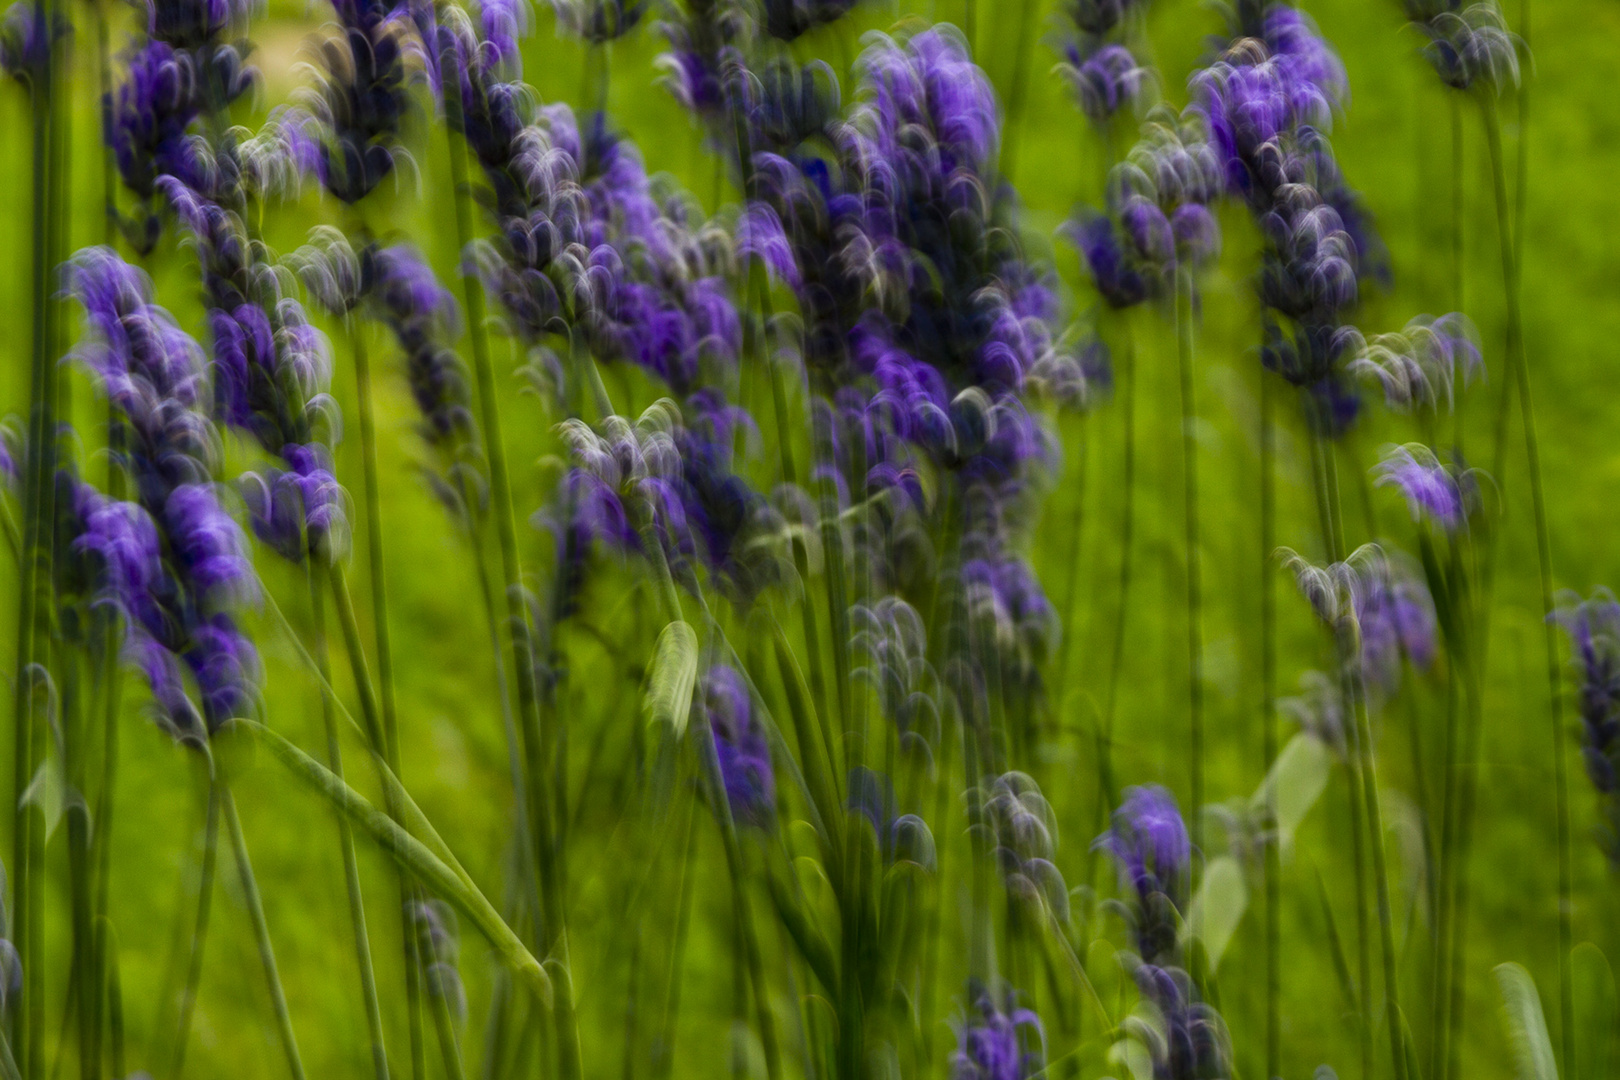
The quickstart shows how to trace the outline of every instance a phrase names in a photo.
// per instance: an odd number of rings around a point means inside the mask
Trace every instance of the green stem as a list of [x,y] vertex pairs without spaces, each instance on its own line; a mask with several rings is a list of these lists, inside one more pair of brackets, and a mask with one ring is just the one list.
[[1123,458],[1120,480],[1121,496],[1123,501],[1119,534],[1120,542],[1119,599],[1115,615],[1110,663],[1107,679],[1102,732],[1097,754],[1100,781],[1098,823],[1104,822],[1117,800],[1111,762],[1113,733],[1117,716],[1118,688],[1123,666],[1134,564],[1135,481],[1136,463],[1136,362],[1134,336],[1127,320],[1125,326],[1125,347],[1120,356],[1119,371],[1122,418]]
[[1508,321],[1508,363],[1518,399],[1524,435],[1535,530],[1548,683],[1550,731],[1553,747],[1559,914],[1558,933],[1561,1039],[1565,1070],[1573,1065],[1572,868],[1568,782],[1562,726],[1561,676],[1554,603],[1550,539],[1529,369],[1522,323],[1520,245],[1522,241],[1522,224],[1516,235],[1511,225],[1499,120],[1494,98],[1485,101],[1485,125],[1491,164]]
[[[1262,368],[1260,401],[1261,633],[1262,671],[1261,704],[1264,776],[1270,778],[1276,761],[1280,739],[1276,701],[1276,612],[1274,552],[1275,548],[1275,392],[1270,375]],[[1266,1077],[1281,1077],[1281,969],[1280,922],[1281,886],[1280,843],[1274,841],[1265,845],[1264,886],[1265,901],[1264,928],[1266,977]],[[1276,823],[1276,783],[1267,783],[1267,818]]]
[[377,652],[378,682],[380,690],[382,740],[379,748],[395,773],[399,772],[397,718],[394,688],[394,672],[388,609],[372,383],[368,352],[365,346],[363,325],[354,319],[349,326],[355,365],[363,472],[364,511],[366,520],[369,577]]
[[[523,593],[510,482],[493,369],[485,329],[484,298],[480,284],[467,272],[462,276],[483,430],[486,438],[491,475],[491,499],[495,512],[515,681],[527,755],[531,825],[534,831],[535,863],[542,900],[541,921],[547,953],[566,969],[569,963],[565,910],[557,884],[550,803],[545,787],[549,741],[542,728],[535,679],[533,637]],[[579,1036],[572,1001],[571,978],[557,979],[555,1002],[560,1073],[564,1080],[579,1080],[581,1069]],[[463,251],[472,238],[466,153],[451,137],[448,146],[451,166],[458,240]],[[446,96],[446,108],[455,107],[452,97]]]
[[1029,55],[1034,36],[1035,14],[1037,6],[1036,0],[1021,0],[1019,20],[1006,127],[1007,138],[1003,156],[1003,172],[1010,183],[1015,182],[1020,144],[1028,118],[1026,107],[1029,73],[1034,59]]
[[[389,1073],[379,1002],[366,923],[362,892],[351,829],[347,817],[336,814],[355,954],[368,1027],[374,1072],[378,1080],[387,1080]],[[323,724],[326,738],[329,767],[341,779],[343,771],[337,728],[331,696],[325,688],[331,681],[329,668],[324,609],[315,570],[310,567],[308,575],[315,635],[314,654],[321,669],[323,684],[321,691]]]
[[233,797],[228,787],[222,783],[219,787],[219,797],[266,980],[282,1046],[288,1060],[289,1071],[294,1080],[303,1080],[305,1075],[275,959],[260,892],[257,886]]
[[1178,270],[1176,277],[1176,311],[1181,413],[1188,634],[1190,755],[1192,836],[1195,847],[1202,849],[1202,811],[1205,795],[1202,594],[1198,492],[1195,389],[1193,372],[1192,283],[1190,270]]
[[180,1005],[176,1039],[169,1071],[170,1076],[177,1078],[181,1075],[198,988],[209,921],[217,847],[220,798],[218,785],[210,775],[205,823],[205,837],[197,900],[197,913],[188,953],[185,982]]

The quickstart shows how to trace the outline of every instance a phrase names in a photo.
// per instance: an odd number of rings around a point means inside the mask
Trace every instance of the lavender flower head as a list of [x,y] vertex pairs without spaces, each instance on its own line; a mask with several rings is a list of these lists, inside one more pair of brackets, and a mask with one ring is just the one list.
[[1376,380],[1384,392],[1387,405],[1398,410],[1422,409],[1433,413],[1452,408],[1459,378],[1464,386],[1484,370],[1477,334],[1470,320],[1459,312],[1436,317],[1423,315],[1410,320],[1403,332],[1374,336],[1348,365],[1348,371]]
[[1455,533],[1464,528],[1480,501],[1474,471],[1441,463],[1431,449],[1418,443],[1386,448],[1384,460],[1373,469],[1376,485],[1396,487],[1407,500],[1414,521],[1429,521],[1448,533]]
[[1094,124],[1106,124],[1117,114],[1134,107],[1140,98],[1150,75],[1149,70],[1140,66],[1128,48],[1119,44],[1107,44],[1088,54],[1083,53],[1081,43],[1071,43],[1066,46],[1060,70],[1073,89],[1082,111]]
[[1526,48],[1523,40],[1509,30],[1495,0],[1483,0],[1460,10],[1444,10],[1414,14],[1417,25],[1429,39],[1423,52],[1442,82],[1455,89],[1467,91],[1477,87],[1493,95],[1500,94],[1510,83],[1517,87],[1520,77],[1520,51]]
[[738,672],[723,663],[711,667],[703,682],[704,705],[708,718],[724,790],[733,814],[739,819],[759,824],[767,822],[774,813],[774,781],[769,746],[763,729],[755,715],[749,689]]
[[1386,555],[1383,559],[1363,564],[1354,593],[1355,614],[1360,631],[1360,660],[1362,675],[1369,692],[1389,698],[1399,686],[1403,657],[1419,671],[1430,669],[1437,655],[1437,618],[1433,600],[1416,567],[1408,560]]
[[1010,998],[1004,1007],[999,1005],[988,991],[980,990],[974,1003],[975,1017],[960,1026],[958,1048],[951,1057],[952,1080],[1025,1080],[1043,1073],[1046,1053],[1044,1030],[1034,1011],[1017,1007]]
[[1197,987],[1184,970],[1145,963],[1135,967],[1134,975],[1143,1001],[1150,1009],[1145,1029],[1137,1028],[1132,1033],[1146,1048],[1154,1077],[1166,1080],[1199,1080],[1230,1075],[1228,1063],[1230,1056],[1229,1038],[1222,1019],[1212,1007],[1200,1000]]
[[1159,784],[1126,788],[1122,804],[1114,811],[1111,829],[1096,840],[1093,847],[1109,852],[1118,861],[1123,883],[1133,890],[1144,906],[1156,893],[1168,897],[1179,911],[1184,905],[1191,868],[1191,842],[1174,796]]
[[1585,602],[1571,595],[1565,596],[1552,618],[1565,630],[1571,644],[1572,663],[1579,681],[1579,710],[1582,722],[1582,754],[1590,780],[1605,802],[1608,821],[1603,843],[1610,858],[1620,864],[1620,783],[1620,605],[1606,589],[1599,589]]
[[318,44],[314,86],[303,93],[300,101],[311,117],[318,142],[317,175],[326,189],[345,204],[355,204],[392,172],[404,153],[399,144],[400,129],[408,108],[406,53],[418,47],[415,24],[407,7],[388,7],[388,0],[333,0],[338,32]]
[[857,0],[763,0],[765,18],[764,29],[771,37],[790,43],[812,29],[833,23],[854,8]]
[[6,11],[0,22],[0,71],[33,88],[39,85],[48,70],[54,46],[71,32],[69,24],[59,15],[48,13],[46,4],[39,0],[17,0]]

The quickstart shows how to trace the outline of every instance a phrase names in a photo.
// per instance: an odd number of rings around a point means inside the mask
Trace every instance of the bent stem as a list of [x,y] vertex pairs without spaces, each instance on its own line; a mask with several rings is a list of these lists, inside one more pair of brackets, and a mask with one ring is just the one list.
[[260,892],[257,886],[233,797],[227,785],[220,783],[218,787],[220,804],[227,827],[254,934],[277,1022],[278,1034],[288,1061],[289,1071],[294,1080],[304,1080],[305,1075],[298,1049],[283,988],[279,977]]
[[[344,815],[336,814],[351,926],[354,937],[354,948],[368,1028],[374,1071],[378,1080],[387,1080],[389,1072],[382,1025],[382,1021],[364,909],[362,893],[351,828]],[[343,769],[332,699],[326,688],[331,682],[322,598],[315,571],[310,569],[308,579],[315,630],[314,653],[322,678],[322,715],[329,765],[334,774],[341,778]]]
[[[1264,776],[1270,779],[1280,743],[1276,703],[1276,603],[1272,553],[1275,549],[1275,403],[1271,377],[1262,367],[1260,400],[1261,628],[1262,673],[1261,702]],[[1281,1076],[1280,1053],[1280,845],[1276,840],[1266,845],[1263,871],[1265,903],[1264,926],[1266,981],[1266,1077]],[[1276,783],[1266,783],[1268,821],[1276,823]]]
[[186,977],[181,1000],[175,1045],[168,1075],[179,1077],[182,1069],[201,972],[204,949],[209,922],[210,906],[217,849],[220,797],[219,786],[213,778],[211,765],[205,823],[205,837],[197,900],[197,914],[188,954]]

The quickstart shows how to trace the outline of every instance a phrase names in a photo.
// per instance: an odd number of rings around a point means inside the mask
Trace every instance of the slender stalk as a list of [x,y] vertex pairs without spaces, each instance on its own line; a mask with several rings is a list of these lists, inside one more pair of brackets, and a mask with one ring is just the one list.
[[1075,650],[1078,637],[1078,606],[1082,573],[1081,561],[1088,459],[1087,435],[1088,429],[1085,415],[1081,414],[1078,421],[1077,460],[1074,480],[1071,486],[1075,505],[1069,528],[1071,540],[1067,561],[1069,571],[1062,611],[1064,639],[1054,686],[1053,708],[1060,718],[1065,710],[1070,671],[1079,665]]
[[[565,911],[557,884],[550,801],[543,782],[548,773],[546,747],[535,680],[533,635],[523,594],[511,489],[494,374],[485,329],[484,299],[481,286],[469,272],[462,275],[480,409],[480,420],[487,442],[491,476],[491,499],[495,514],[517,696],[525,740],[530,788],[531,820],[542,901],[541,923],[547,953],[566,969],[569,964]],[[558,1034],[558,1058],[562,1080],[577,1080],[581,1072],[580,1044],[572,1000],[571,978],[557,979],[554,1005]],[[458,240],[464,250],[472,235],[466,153],[450,136],[449,146]],[[446,107],[455,107],[452,96],[446,95]]]
[[[1359,628],[1346,640],[1341,632],[1341,663],[1347,679],[1347,705],[1351,708],[1353,768],[1361,787],[1361,801],[1368,831],[1367,842],[1371,855],[1385,993],[1385,1008],[1395,1080],[1407,1080],[1408,1060],[1404,1044],[1404,1026],[1399,1001],[1399,985],[1382,816],[1365,690],[1360,673],[1359,659],[1360,637]],[[1339,523],[1336,468],[1331,447],[1323,446],[1319,452],[1326,474],[1329,501],[1327,508],[1337,536],[1343,536]],[[1365,962],[1366,948],[1363,943],[1363,1006],[1371,999],[1365,982],[1370,981]],[[1370,1029],[1370,1012],[1363,1017]]]
[[1097,754],[1100,780],[1098,823],[1103,822],[1117,801],[1111,765],[1112,737],[1117,714],[1118,688],[1122,670],[1134,566],[1134,543],[1136,447],[1136,364],[1134,338],[1127,317],[1125,347],[1121,354],[1119,370],[1123,436],[1123,460],[1119,484],[1123,503],[1119,531],[1120,544],[1119,599],[1114,622],[1110,665],[1107,678],[1102,736]]
[[179,1011],[177,1032],[168,1075],[178,1078],[182,1071],[200,975],[209,921],[217,847],[220,800],[219,786],[210,775],[205,822],[205,837],[197,900],[197,913],[189,948],[186,975]]
[[[38,591],[49,579],[44,542],[46,490],[51,476],[47,443],[53,441],[50,405],[55,381],[50,362],[50,178],[51,84],[54,78],[54,57],[48,54],[43,83],[29,86],[33,126],[31,150],[31,191],[33,214],[31,235],[32,287],[30,328],[32,351],[29,424],[25,468],[23,555],[19,586],[17,649],[14,689],[14,749],[11,811],[13,896],[10,929],[27,973],[31,967],[29,947],[32,918],[32,813],[22,799],[32,778],[34,755],[34,687],[35,631],[40,603]],[[22,1000],[6,1012],[19,1067],[25,1075],[33,1075],[34,1040],[30,1018],[36,1007],[26,973]],[[44,0],[35,0],[37,20],[50,19]]]
[[1003,172],[1010,183],[1016,181],[1017,168],[1020,145],[1028,119],[1026,105],[1030,69],[1033,65],[1033,59],[1029,54],[1034,38],[1035,17],[1037,5],[1036,0],[1020,0],[1018,32],[1015,48],[1006,129],[1008,135],[1003,152]]
[[219,802],[226,824],[268,988],[282,1046],[288,1060],[289,1071],[294,1080],[304,1080],[305,1075],[275,959],[260,892],[257,886],[233,797],[228,787],[221,782],[219,786]]
[[1190,270],[1181,269],[1176,273],[1176,313],[1182,438],[1189,679],[1189,752],[1191,771],[1191,831],[1195,847],[1202,849],[1202,810],[1205,800],[1202,592],[1199,523],[1195,393],[1193,370],[1192,283]]
[[[1350,824],[1357,937],[1356,1017],[1362,1077],[1367,1080],[1373,1076],[1374,1060],[1372,998],[1371,922],[1367,906],[1366,863],[1363,794],[1357,732],[1353,728],[1344,733],[1346,748],[1347,800]],[[1310,440],[1313,477],[1319,520],[1329,561],[1335,563],[1343,558],[1331,477],[1331,452],[1320,433],[1313,431]],[[1336,641],[1337,661],[1341,668],[1351,660],[1341,642]],[[1344,707],[1348,710],[1354,705],[1341,678]]]
[[[366,1016],[374,1070],[377,1080],[387,1080],[389,1072],[382,1022],[352,831],[346,815],[336,813],[344,870],[345,886],[361,990]],[[314,569],[309,567],[308,578],[314,626],[314,652],[322,678],[322,715],[329,766],[335,776],[343,777],[343,767],[332,700],[325,688],[331,684],[322,594]]]
[[[1261,590],[1261,704],[1264,776],[1269,779],[1276,761],[1280,739],[1276,701],[1276,605],[1273,554],[1275,550],[1275,393],[1270,376],[1261,368],[1260,418]],[[1280,1056],[1281,1023],[1280,918],[1281,890],[1280,844],[1274,841],[1265,845],[1264,886],[1264,929],[1266,977],[1266,1078],[1282,1076]],[[1276,822],[1276,784],[1267,783],[1267,814],[1269,821]]]
[[363,495],[367,534],[368,566],[377,656],[377,676],[380,693],[382,741],[379,749],[397,774],[399,769],[394,674],[388,608],[372,382],[368,351],[365,346],[363,327],[359,320],[352,320],[350,326],[356,378],[363,474]]
[[1559,915],[1558,931],[1561,1043],[1566,1069],[1573,1067],[1572,868],[1568,782],[1562,726],[1562,684],[1554,609],[1550,540],[1529,370],[1525,354],[1521,302],[1521,267],[1518,254],[1522,236],[1516,237],[1511,222],[1499,117],[1494,98],[1485,97],[1485,128],[1492,169],[1494,197],[1507,306],[1508,334],[1508,364],[1519,404],[1524,435],[1536,539],[1540,593],[1548,682],[1550,731],[1553,745]]

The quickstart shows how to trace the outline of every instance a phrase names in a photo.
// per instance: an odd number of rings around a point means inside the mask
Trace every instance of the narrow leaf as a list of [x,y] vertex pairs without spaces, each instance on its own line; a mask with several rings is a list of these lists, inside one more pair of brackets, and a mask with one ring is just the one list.
[[1303,733],[1295,736],[1279,754],[1270,773],[1254,797],[1256,809],[1265,807],[1271,799],[1275,798],[1278,841],[1285,852],[1292,843],[1293,835],[1325,789],[1331,772],[1331,753],[1317,739]]
[[1575,1080],[1606,1080],[1612,1074],[1614,1033],[1617,1004],[1614,976],[1602,951],[1592,943],[1582,943],[1571,952],[1575,1043],[1575,1066],[1572,1070]]
[[1558,1080],[1558,1074],[1538,993],[1529,973],[1517,963],[1503,963],[1494,969],[1502,996],[1507,1028],[1513,1048],[1520,1080]]
[[371,836],[407,871],[413,874],[470,920],[533,991],[549,1006],[552,992],[550,979],[526,947],[477,888],[450,867],[438,855],[371,804],[320,763],[271,730],[258,728],[270,750],[296,777],[308,784]]
[[668,724],[679,735],[683,734],[687,723],[697,679],[699,656],[699,646],[695,631],[687,622],[678,620],[668,623],[659,636],[651,669],[645,701],[649,722]]
[[1203,941],[1210,973],[1214,973],[1246,910],[1248,895],[1241,867],[1231,855],[1221,855],[1209,861],[1199,888],[1190,905],[1189,917],[1181,935],[1185,941],[1195,936]]

